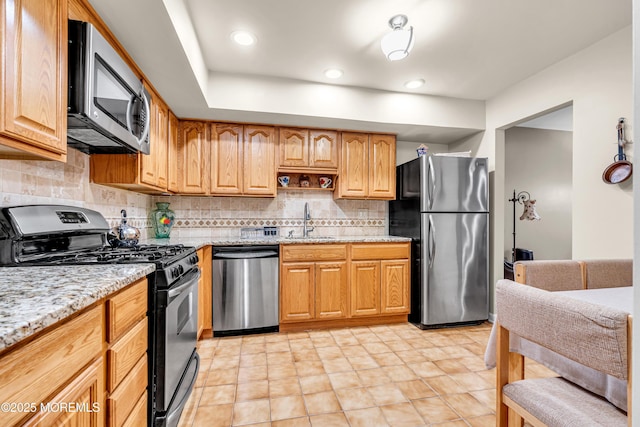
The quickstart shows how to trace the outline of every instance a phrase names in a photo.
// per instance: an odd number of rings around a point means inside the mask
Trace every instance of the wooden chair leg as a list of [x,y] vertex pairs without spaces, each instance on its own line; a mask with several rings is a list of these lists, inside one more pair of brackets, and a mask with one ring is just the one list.
[[[509,353],[509,383],[510,383],[524,379],[525,366],[524,365],[524,358],[522,355],[515,353]],[[522,417],[516,413],[513,409],[509,408],[508,415],[508,425],[515,427],[524,427],[524,421]]]
[[496,323],[498,332],[497,336],[496,361],[496,427],[504,427],[508,426],[508,408],[504,402],[502,390],[504,386],[508,383],[509,377],[509,360],[508,356],[509,352],[509,331]]

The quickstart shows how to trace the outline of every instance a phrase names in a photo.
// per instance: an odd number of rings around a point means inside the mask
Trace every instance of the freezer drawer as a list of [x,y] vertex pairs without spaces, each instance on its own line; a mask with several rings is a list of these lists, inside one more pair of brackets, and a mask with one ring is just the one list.
[[450,213],[446,214],[422,214],[421,218],[422,240],[420,260],[421,266],[421,274],[419,286],[420,298],[420,323],[424,325],[434,325],[478,321],[488,319],[488,289],[489,275],[488,252],[488,214]]
[[263,332],[273,330],[277,330],[279,322],[279,280],[278,276],[279,262],[277,246],[269,247],[236,247],[214,248],[212,266],[212,290],[213,324],[214,336],[233,335],[255,332]]

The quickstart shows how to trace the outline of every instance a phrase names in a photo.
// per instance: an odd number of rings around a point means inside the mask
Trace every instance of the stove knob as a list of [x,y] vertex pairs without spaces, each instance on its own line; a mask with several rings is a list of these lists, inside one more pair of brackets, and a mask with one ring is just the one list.
[[180,273],[178,269],[178,267],[175,267],[171,269],[171,274],[172,278],[176,278],[179,277]]
[[178,275],[180,275],[184,273],[184,269],[182,265],[179,265],[178,268]]

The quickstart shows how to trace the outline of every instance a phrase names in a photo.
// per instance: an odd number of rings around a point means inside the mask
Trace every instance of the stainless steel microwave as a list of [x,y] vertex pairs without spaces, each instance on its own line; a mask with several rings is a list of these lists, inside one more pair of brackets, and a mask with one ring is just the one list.
[[150,96],[140,80],[115,50],[91,23],[70,20],[68,31],[69,36],[68,55],[68,102],[67,129],[68,145],[87,153],[126,153],[141,152],[149,155],[150,149],[149,135],[150,117]]

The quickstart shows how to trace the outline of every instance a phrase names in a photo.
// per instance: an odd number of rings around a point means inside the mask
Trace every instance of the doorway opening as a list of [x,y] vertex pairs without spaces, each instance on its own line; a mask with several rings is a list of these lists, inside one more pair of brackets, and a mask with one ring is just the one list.
[[522,259],[551,260],[572,258],[572,206],[573,112],[572,105],[564,105],[550,112],[525,119],[505,130],[505,180],[504,195],[510,199],[505,203],[504,218],[504,257],[506,262],[513,262]]

